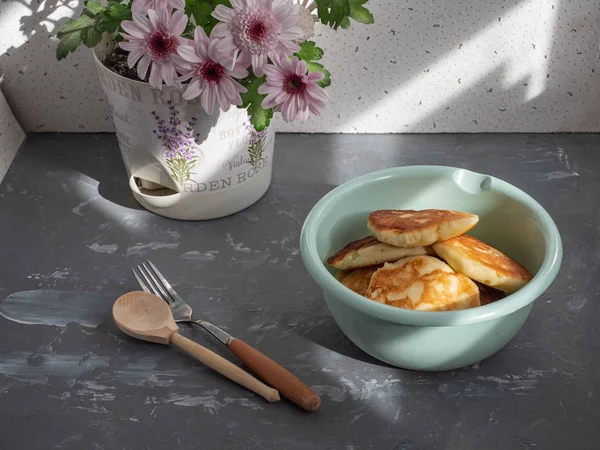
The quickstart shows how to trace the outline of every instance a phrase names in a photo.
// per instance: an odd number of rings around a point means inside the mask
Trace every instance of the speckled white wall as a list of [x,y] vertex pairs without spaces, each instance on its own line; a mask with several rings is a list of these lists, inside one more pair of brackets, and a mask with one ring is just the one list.
[[[322,118],[311,118],[306,124],[277,122],[279,130],[306,132],[509,132],[600,131],[600,83],[598,69],[600,0],[389,0],[385,1],[369,0],[377,23],[371,26],[356,25],[352,33],[342,30],[337,32],[318,26],[318,41],[326,51],[325,63],[332,73],[333,83],[329,90],[331,100]],[[85,49],[59,63],[54,56],[56,43],[51,37],[57,25],[79,8],[79,1],[39,0],[4,1],[0,5],[0,70],[5,76],[4,90],[16,115],[26,129],[32,131],[110,131],[112,127],[89,51]]]

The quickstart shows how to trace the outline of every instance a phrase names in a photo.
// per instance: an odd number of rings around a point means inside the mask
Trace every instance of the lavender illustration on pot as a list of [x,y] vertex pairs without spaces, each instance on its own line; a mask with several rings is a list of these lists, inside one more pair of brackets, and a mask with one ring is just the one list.
[[157,129],[152,131],[162,143],[165,148],[164,155],[165,161],[171,172],[172,178],[181,184],[190,179],[197,161],[196,150],[200,133],[194,134],[194,128],[197,122],[197,118],[192,116],[185,126],[179,117],[180,112],[175,107],[171,101],[168,101],[169,109],[168,123],[157,114],[155,110],[151,112],[157,124]]
[[249,161],[252,166],[256,168],[263,159],[263,153],[265,142],[267,135],[267,128],[259,132],[257,131],[250,121],[249,117],[245,125],[249,132],[248,152],[250,159]]

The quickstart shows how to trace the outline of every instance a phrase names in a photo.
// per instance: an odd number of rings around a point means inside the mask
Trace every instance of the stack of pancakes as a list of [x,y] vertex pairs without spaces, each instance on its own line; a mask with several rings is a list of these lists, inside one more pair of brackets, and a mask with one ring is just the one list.
[[429,311],[457,310],[475,307],[496,301],[519,289],[532,279],[532,275],[520,264],[497,249],[471,236],[465,234],[480,221],[477,215],[457,211],[431,210],[379,210],[370,214],[367,225],[371,235],[350,243],[328,259],[328,263],[338,270],[337,278],[350,289],[374,301],[406,309]]

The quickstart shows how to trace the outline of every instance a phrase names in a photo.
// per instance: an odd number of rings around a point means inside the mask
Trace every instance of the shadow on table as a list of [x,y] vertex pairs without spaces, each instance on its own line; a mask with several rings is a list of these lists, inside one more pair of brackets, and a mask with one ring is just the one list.
[[[116,138],[114,134],[94,135],[99,142],[92,148],[92,152],[97,154],[92,157],[86,157],[79,154],[69,162],[72,169],[98,182],[98,194],[103,198],[113,203],[130,209],[143,210],[144,208],[136,201],[131,192],[129,185],[129,179],[125,166],[121,157],[120,152]],[[89,135],[76,135],[84,139],[90,139]],[[106,151],[108,146],[109,152]]]
[[394,368],[393,366],[376,359],[356,346],[342,331],[337,325],[331,316],[320,326],[308,331],[299,333],[301,336],[317,345],[326,348],[331,351],[352,359],[366,363],[383,367]]

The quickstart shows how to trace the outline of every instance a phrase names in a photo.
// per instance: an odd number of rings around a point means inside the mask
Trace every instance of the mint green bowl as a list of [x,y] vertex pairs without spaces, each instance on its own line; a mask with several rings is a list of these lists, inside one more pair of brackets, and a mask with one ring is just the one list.
[[[562,258],[562,246],[559,232],[553,220],[540,204],[524,192],[508,183],[492,177],[457,168],[442,166],[408,166],[388,169],[361,176],[334,189],[316,204],[305,221],[301,236],[301,256],[307,270],[323,291],[327,305],[335,321],[347,337],[362,350],[380,360],[401,368],[430,371],[451,370],[474,364],[497,352],[513,338],[527,319],[535,300],[551,285],[559,270]],[[470,234],[500,249],[527,267],[534,275],[533,280],[516,293],[492,304],[462,311],[428,312],[407,310],[373,302],[350,290],[335,279],[334,272],[325,262],[328,257],[349,242],[369,234],[366,225],[369,212],[380,209],[425,209],[429,208],[458,210],[479,215],[480,221]]]

